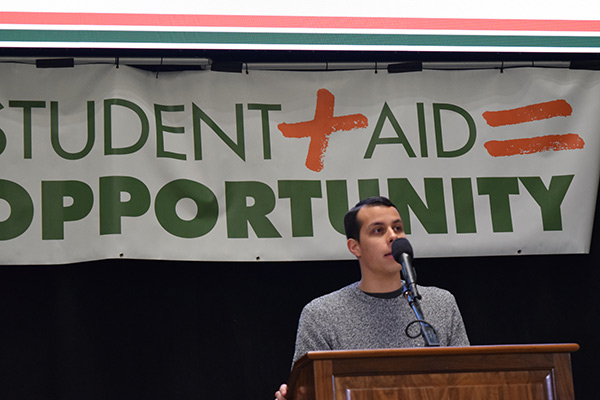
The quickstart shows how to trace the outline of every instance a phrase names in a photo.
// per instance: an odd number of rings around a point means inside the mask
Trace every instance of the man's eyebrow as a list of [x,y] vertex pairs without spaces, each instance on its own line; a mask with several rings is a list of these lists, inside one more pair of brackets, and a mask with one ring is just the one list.
[[[374,221],[365,226],[368,227],[385,225],[385,222],[381,221]],[[392,224],[402,224],[403,226],[403,222],[400,218],[393,221],[392,220]]]
[[377,226],[381,226],[384,225],[384,222],[379,221],[376,221],[372,222],[365,226],[368,228]]

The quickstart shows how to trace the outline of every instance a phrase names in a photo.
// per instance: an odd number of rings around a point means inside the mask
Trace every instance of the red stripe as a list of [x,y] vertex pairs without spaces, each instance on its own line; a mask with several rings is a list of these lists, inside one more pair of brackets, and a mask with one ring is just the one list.
[[343,29],[372,29],[437,30],[519,31],[541,31],[600,32],[600,20],[536,20],[514,19],[463,19],[441,18],[402,18],[368,17],[265,16],[223,15],[149,14],[85,13],[23,12],[0,12],[0,24],[73,25],[104,26],[152,26],[175,27],[233,27],[256,28],[293,28],[322,29],[326,28]]

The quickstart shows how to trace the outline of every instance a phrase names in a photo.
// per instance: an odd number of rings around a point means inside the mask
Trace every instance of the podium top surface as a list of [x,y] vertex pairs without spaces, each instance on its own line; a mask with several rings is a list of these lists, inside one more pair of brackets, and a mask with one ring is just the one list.
[[411,356],[428,356],[490,354],[524,353],[571,353],[579,350],[579,345],[574,343],[566,344],[539,344],[517,345],[491,345],[477,346],[455,347],[437,347],[386,349],[364,350],[346,350],[316,351],[308,352],[295,363],[299,364],[311,360],[339,359],[356,358],[377,358]]

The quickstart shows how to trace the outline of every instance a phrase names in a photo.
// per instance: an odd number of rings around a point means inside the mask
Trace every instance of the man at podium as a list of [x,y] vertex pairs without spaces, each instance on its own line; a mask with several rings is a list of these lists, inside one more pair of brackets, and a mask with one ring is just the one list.
[[[315,299],[305,306],[300,316],[293,362],[309,351],[424,347],[425,342],[420,332],[420,324],[416,322],[415,312],[405,297],[406,288],[400,274],[402,267],[392,256],[392,243],[400,238],[406,238],[399,212],[388,198],[377,196],[361,201],[346,213],[344,220],[348,249],[358,260],[361,273],[361,280],[334,292]],[[469,342],[461,315],[453,295],[448,291],[434,287],[419,287],[420,305],[424,319],[434,330],[440,346],[468,346]],[[275,394],[277,400],[285,400],[287,387],[284,383]]]

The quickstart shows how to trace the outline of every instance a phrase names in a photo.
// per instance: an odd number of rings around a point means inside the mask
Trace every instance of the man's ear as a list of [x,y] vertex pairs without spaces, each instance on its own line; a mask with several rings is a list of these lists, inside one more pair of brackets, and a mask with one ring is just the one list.
[[349,250],[352,254],[358,258],[361,254],[360,249],[360,245],[358,241],[355,239],[351,238],[347,240],[347,246]]

